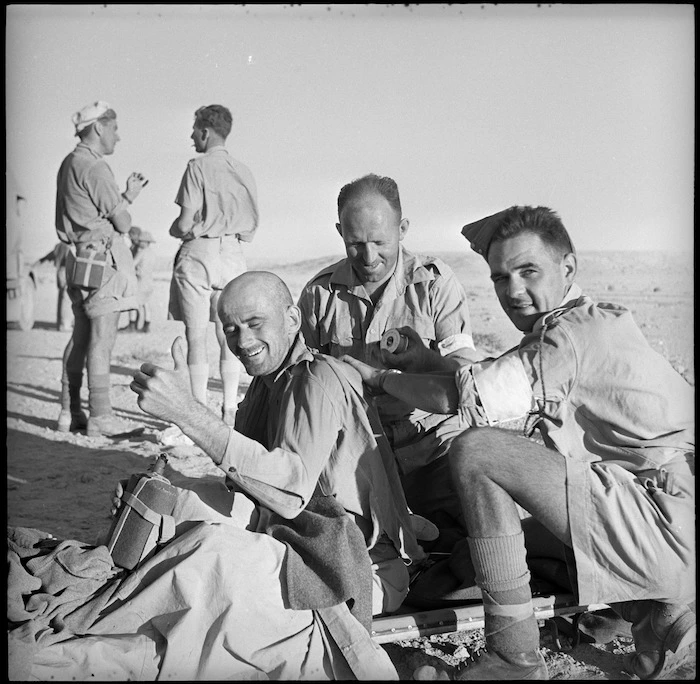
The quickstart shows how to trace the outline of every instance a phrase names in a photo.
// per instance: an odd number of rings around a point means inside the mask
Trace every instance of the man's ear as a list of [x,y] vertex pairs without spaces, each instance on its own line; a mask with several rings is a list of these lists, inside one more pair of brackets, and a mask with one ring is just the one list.
[[569,252],[563,257],[562,262],[562,266],[564,270],[565,279],[568,284],[572,283],[576,275],[577,271],[577,258],[575,253]]
[[342,234],[341,225],[340,223],[335,223],[336,229],[341,236],[342,238]]
[[400,220],[399,229],[399,241],[403,240],[409,228],[409,220],[405,218]]
[[295,334],[300,330],[302,317],[301,311],[298,306],[294,305],[290,305],[287,310],[288,328],[289,332]]

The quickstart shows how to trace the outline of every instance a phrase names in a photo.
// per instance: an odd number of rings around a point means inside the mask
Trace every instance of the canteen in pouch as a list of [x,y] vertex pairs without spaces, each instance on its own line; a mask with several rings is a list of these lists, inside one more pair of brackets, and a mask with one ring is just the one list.
[[175,531],[175,524],[172,515],[177,497],[177,489],[162,475],[168,458],[162,453],[146,473],[136,473],[130,477],[121,498],[122,503],[117,517],[112,524],[108,536],[107,547],[112,556],[115,565],[128,570],[134,569],[154,554],[158,547],[171,539]]

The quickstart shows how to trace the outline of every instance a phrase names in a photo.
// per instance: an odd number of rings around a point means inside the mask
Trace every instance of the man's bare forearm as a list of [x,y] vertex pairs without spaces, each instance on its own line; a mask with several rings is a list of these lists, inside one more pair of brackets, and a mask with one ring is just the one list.
[[216,465],[220,465],[226,450],[229,434],[229,427],[217,416],[210,410],[202,404],[193,399],[187,411],[179,411],[171,419],[187,436],[209,456]]
[[484,354],[474,349],[464,348],[445,356],[441,355],[438,351],[430,350],[424,359],[424,365],[421,372],[446,372],[450,371],[454,372],[464,365],[469,365],[483,359]]
[[383,378],[382,387],[385,392],[417,408],[431,413],[446,414],[456,414],[458,410],[459,396],[454,373],[417,374],[401,373],[389,373]]

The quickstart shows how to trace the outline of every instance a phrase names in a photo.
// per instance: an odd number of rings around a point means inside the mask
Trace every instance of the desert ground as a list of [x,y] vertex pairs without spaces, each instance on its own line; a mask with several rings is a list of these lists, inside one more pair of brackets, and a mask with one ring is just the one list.
[[[97,544],[109,526],[110,495],[117,481],[135,472],[143,472],[157,454],[164,450],[170,459],[166,474],[176,485],[186,485],[194,478],[218,478],[222,475],[196,447],[164,447],[157,441],[166,424],[142,414],[129,387],[132,374],[145,360],[171,367],[170,348],[175,337],[185,331],[181,323],[166,320],[170,261],[162,257],[156,277],[156,289],[152,299],[154,317],[150,333],[119,333],[112,359],[112,396],[116,414],[141,422],[146,427],[141,435],[129,439],[89,438],[84,434],[62,434],[54,430],[59,409],[61,358],[70,333],[55,330],[55,271],[47,264],[38,269],[37,320],[33,329],[25,332],[7,324],[7,525],[38,528],[61,538]],[[693,254],[597,252],[580,254],[578,283],[596,299],[621,304],[629,308],[649,341],[694,386],[694,343]],[[455,269],[467,293],[476,344],[493,353],[505,350],[517,343],[519,336],[499,308],[488,279],[488,270],[481,258],[466,249],[460,253],[438,254]],[[557,652],[544,629],[542,640],[551,678],[605,680],[630,678],[621,671],[622,654],[630,650],[630,639],[618,639],[606,645],[583,643],[569,652]],[[409,679],[416,666],[441,661],[451,667],[461,663],[481,643],[479,632],[463,632],[455,634],[425,637],[384,645],[402,679]],[[309,277],[336,258],[320,259],[284,265],[249,262],[249,268],[275,271],[286,281],[295,297]],[[209,406],[218,413],[222,398],[213,328],[210,337]],[[239,391],[242,396],[251,380],[243,371]],[[691,673],[679,673],[680,678],[693,678]]]

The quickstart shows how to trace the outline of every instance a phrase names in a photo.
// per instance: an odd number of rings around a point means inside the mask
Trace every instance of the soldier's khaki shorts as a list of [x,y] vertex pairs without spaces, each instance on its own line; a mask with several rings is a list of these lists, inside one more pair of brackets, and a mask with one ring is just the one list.
[[220,292],[226,284],[246,270],[245,259],[240,242],[236,236],[226,236],[219,238],[199,238],[184,242],[176,255],[170,289],[169,310],[169,319],[183,321],[187,327],[205,327],[208,322],[217,320],[216,303]]

